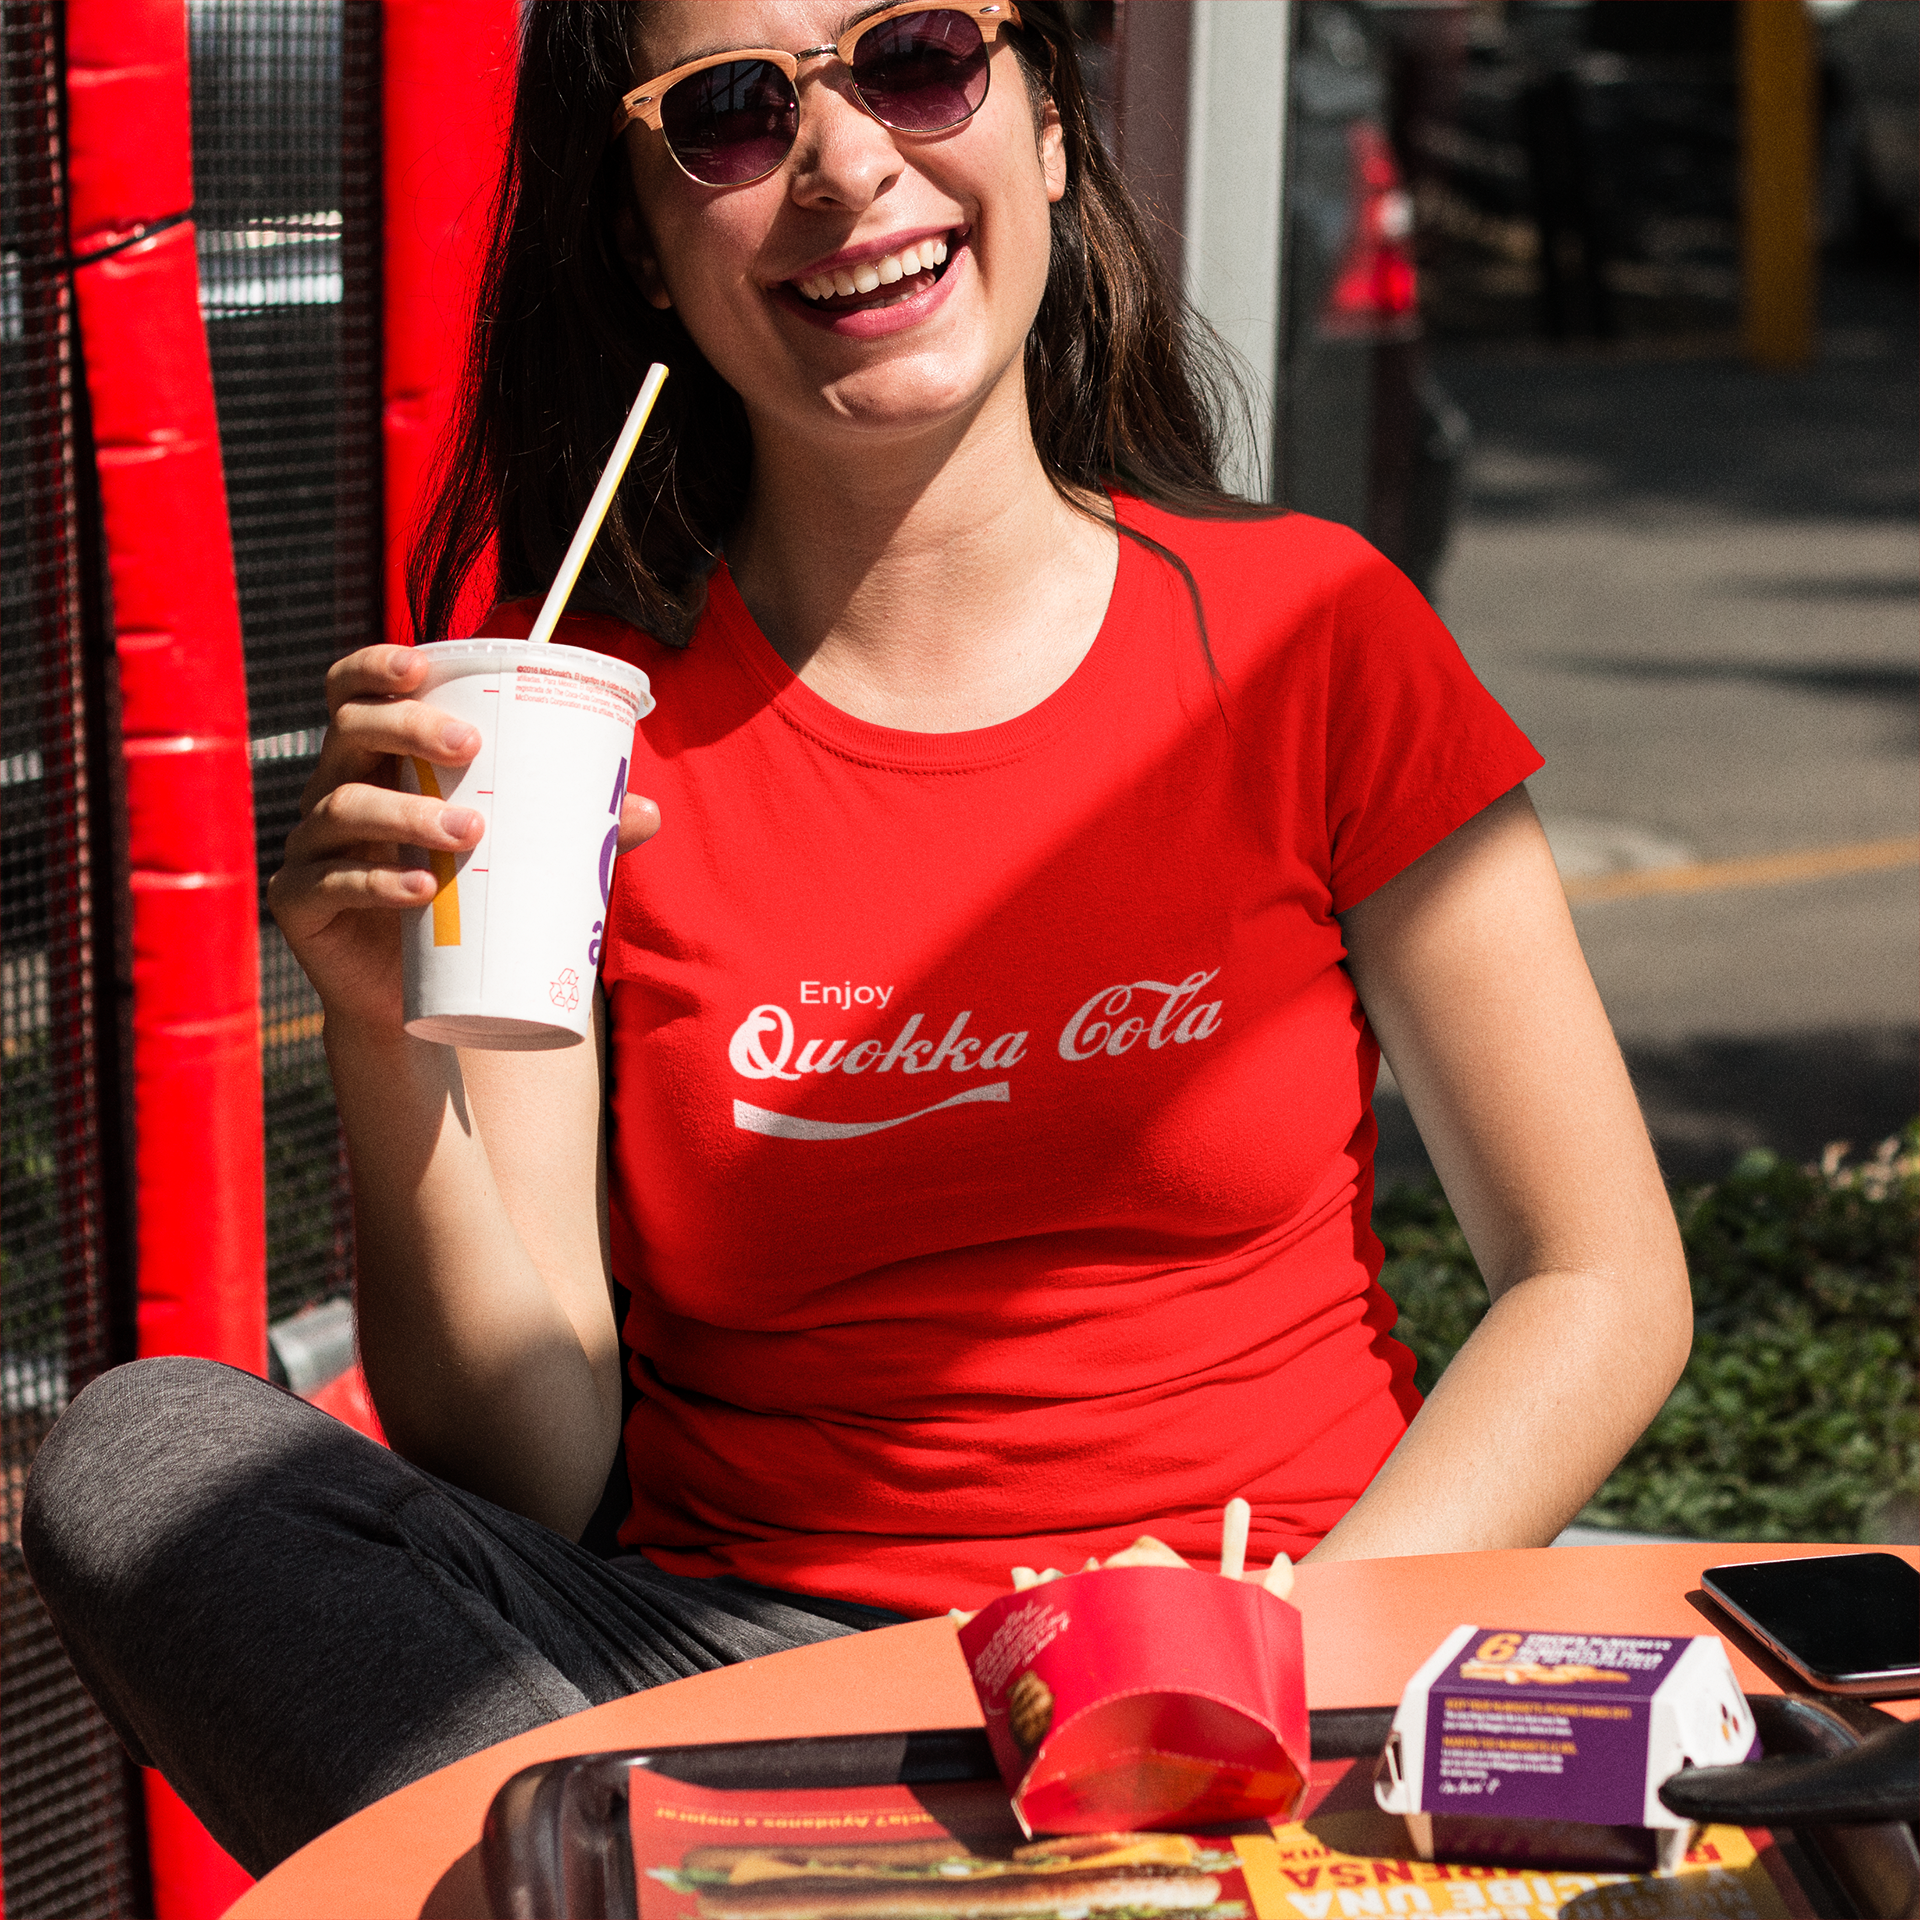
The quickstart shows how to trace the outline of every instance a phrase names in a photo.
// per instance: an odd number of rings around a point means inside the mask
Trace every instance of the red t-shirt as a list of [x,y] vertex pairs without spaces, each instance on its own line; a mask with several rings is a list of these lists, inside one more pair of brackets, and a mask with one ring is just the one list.
[[612,1235],[640,1398],[626,1429],[635,1504],[621,1535],[660,1565],[927,1614],[1003,1592],[1011,1564],[1072,1568],[1149,1530],[1196,1560],[1217,1551],[1220,1505],[1237,1492],[1252,1501],[1255,1560],[1311,1547],[1363,1490],[1418,1406],[1369,1224],[1377,1051],[1348,976],[1336,918],[1541,764],[1410,583],[1349,530],[1301,516],[1237,523],[1188,521],[1122,498],[1121,518],[1179,552],[1200,587],[1217,678],[1210,676],[1185,583],[1163,559],[1124,539],[1107,620],[1077,672],[1032,712],[976,732],[911,734],[852,719],[797,681],[756,627],[723,566],[690,647],[679,652],[609,621],[575,621],[566,636],[641,664],[659,703],[641,728],[631,785],[661,802],[660,834],[618,865],[602,971],[610,1007]]

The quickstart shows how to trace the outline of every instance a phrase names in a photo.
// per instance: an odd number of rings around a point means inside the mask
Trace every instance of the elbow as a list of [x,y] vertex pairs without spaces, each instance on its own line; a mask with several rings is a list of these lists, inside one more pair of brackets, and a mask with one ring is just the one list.
[[1654,1394],[1649,1420],[1679,1383],[1690,1359],[1694,1321],[1690,1277],[1677,1228],[1670,1228],[1642,1268],[1643,1282],[1637,1291],[1635,1338],[1641,1352],[1644,1374]]

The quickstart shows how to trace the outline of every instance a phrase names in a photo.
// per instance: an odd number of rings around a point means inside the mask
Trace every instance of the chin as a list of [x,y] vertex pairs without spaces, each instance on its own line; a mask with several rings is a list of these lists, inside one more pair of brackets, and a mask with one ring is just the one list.
[[819,390],[836,423],[856,430],[898,436],[961,427],[1011,384],[1020,397],[1024,420],[1024,388],[1020,358],[999,369],[977,363],[957,365],[948,355],[910,355],[832,380]]

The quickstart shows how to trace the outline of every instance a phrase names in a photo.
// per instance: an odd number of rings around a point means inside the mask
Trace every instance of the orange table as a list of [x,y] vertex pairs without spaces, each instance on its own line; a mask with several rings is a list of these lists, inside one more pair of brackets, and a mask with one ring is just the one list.
[[[486,1913],[476,1849],[484,1813],[498,1787],[524,1766],[573,1754],[642,1746],[979,1725],[980,1715],[949,1623],[922,1621],[771,1656],[622,1699],[507,1741],[428,1776],[355,1815],[292,1856],[229,1909],[229,1920],[363,1920]],[[1453,1627],[1465,1623],[1677,1636],[1711,1629],[1687,1598],[1709,1564],[1833,1551],[1829,1546],[1719,1544],[1523,1550],[1302,1566],[1294,1597],[1304,1616],[1309,1701],[1316,1709],[1393,1705],[1411,1673]],[[1748,1692],[1782,1692],[1782,1669],[1760,1667],[1735,1645],[1733,1666]],[[1906,1701],[1890,1709],[1912,1717],[1920,1704]],[[1920,1549],[1894,1548],[1918,1567]]]

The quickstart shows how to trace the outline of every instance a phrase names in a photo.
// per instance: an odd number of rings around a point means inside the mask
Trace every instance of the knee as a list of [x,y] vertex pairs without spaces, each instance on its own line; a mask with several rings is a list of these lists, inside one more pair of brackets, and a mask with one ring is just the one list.
[[220,1457],[232,1458],[235,1428],[272,1412],[272,1403],[286,1399],[258,1378],[210,1361],[171,1356],[130,1363],[96,1378],[74,1399],[43,1442],[30,1468],[21,1525],[21,1546],[31,1576],[57,1618],[72,1605],[102,1594],[160,1549],[166,1536],[204,1495]]

